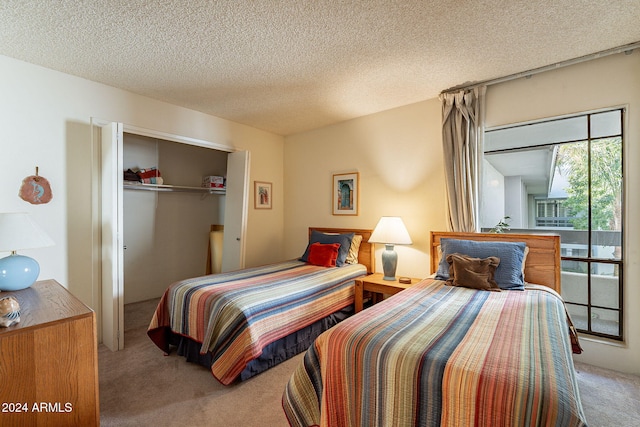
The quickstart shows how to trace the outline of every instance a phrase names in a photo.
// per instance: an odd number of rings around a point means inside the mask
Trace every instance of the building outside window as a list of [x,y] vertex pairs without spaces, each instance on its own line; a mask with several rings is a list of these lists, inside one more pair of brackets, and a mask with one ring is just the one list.
[[526,233],[552,233],[561,235],[562,275],[562,294],[575,325],[583,333],[619,340],[623,340],[623,249],[622,234],[623,212],[623,109],[613,109],[508,126],[486,130],[485,137],[480,213],[480,226],[486,232],[508,215],[511,231]]
[[565,199],[550,199],[546,198],[540,199],[536,198],[536,227],[571,227],[571,219],[570,212],[563,203]]

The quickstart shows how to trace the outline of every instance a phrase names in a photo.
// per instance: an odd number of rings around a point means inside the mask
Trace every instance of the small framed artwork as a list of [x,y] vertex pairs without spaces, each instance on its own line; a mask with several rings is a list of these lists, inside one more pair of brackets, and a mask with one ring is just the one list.
[[359,197],[359,172],[351,172],[353,173],[337,174],[333,174],[333,182],[332,211],[333,215],[358,215]]
[[272,183],[266,182],[254,181],[254,187],[255,191],[254,200],[254,209],[272,209]]

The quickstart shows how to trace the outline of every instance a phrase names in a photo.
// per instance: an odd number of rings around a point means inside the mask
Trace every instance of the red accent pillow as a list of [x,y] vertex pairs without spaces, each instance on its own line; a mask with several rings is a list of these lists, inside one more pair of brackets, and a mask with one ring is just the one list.
[[336,267],[336,263],[340,246],[342,246],[339,243],[323,244],[317,242],[310,245],[310,249],[307,261],[309,264],[327,267]]

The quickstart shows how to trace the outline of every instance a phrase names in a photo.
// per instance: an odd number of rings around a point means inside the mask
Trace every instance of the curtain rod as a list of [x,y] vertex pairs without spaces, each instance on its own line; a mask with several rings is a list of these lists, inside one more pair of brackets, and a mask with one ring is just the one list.
[[481,86],[488,86],[513,80],[524,77],[531,77],[532,75],[584,62],[619,53],[631,54],[634,49],[640,48],[640,41],[606,50],[559,62],[545,66],[493,79],[483,81],[472,84],[464,84],[447,89],[441,92],[441,94],[449,93],[463,90],[472,89]]

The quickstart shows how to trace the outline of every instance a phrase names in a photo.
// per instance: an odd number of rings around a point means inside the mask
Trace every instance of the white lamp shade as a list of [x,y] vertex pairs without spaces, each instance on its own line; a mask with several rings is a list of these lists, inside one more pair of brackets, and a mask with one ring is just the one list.
[[35,248],[53,246],[54,243],[44,230],[35,223],[27,213],[0,213],[0,252],[13,251]]
[[380,219],[368,241],[371,243],[394,244],[412,244],[412,242],[408,232],[401,218],[399,217],[391,217],[385,216]]

